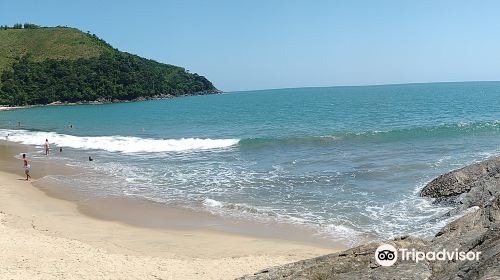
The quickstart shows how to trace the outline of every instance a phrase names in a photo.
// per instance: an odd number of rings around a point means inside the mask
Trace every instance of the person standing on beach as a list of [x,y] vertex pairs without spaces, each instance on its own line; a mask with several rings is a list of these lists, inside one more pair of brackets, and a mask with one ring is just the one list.
[[44,145],[45,149],[45,154],[48,155],[50,151],[50,146],[47,138]]
[[29,173],[30,171],[30,166],[29,161],[26,157],[26,154],[23,154],[22,156],[23,162],[23,166],[25,173],[27,182],[30,178],[31,180],[31,177]]

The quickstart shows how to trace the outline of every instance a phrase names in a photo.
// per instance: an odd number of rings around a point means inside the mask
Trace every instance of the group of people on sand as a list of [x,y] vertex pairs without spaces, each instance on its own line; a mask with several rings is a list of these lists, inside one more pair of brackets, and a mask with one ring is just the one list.
[[[31,179],[30,172],[30,168],[31,168],[30,164],[30,160],[27,158],[25,153],[23,153],[22,156],[23,164],[23,168],[26,176],[26,180],[27,180]],[[45,156],[50,154],[50,145],[48,139],[46,139],[44,145]],[[93,161],[94,160],[90,155],[88,158],[89,161]],[[59,152],[61,152],[63,151],[62,147],[59,147]]]
[[[31,165],[30,164],[31,160],[30,160],[27,158],[25,153],[23,153],[22,156],[23,164],[23,168],[26,176],[26,180],[27,180],[31,179],[30,172]],[[50,151],[50,145],[48,139],[46,139],[44,145],[45,155],[49,155]],[[62,152],[62,148],[60,148],[60,152]]]
[[[25,153],[23,153],[22,156],[23,164],[23,168],[26,176],[26,180],[27,180],[31,179],[30,172],[31,165],[30,164],[31,160],[28,159]],[[45,139],[44,148],[45,155],[47,156],[50,154],[51,150],[50,145],[48,139]],[[5,140],[9,141],[8,140],[11,135],[10,133],[5,136]],[[69,125],[65,126],[67,128],[73,128],[73,124],[67,124]],[[59,146],[59,152],[63,153],[63,148]],[[94,160],[90,155],[88,158],[89,162]],[[21,126],[21,122],[18,122],[18,126]]]

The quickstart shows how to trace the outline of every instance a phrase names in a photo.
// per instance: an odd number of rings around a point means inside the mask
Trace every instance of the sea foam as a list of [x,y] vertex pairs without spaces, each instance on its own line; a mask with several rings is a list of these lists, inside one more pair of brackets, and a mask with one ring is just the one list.
[[158,139],[122,136],[78,136],[55,133],[56,132],[47,132],[20,130],[0,130],[0,135],[9,135],[8,140],[11,141],[29,145],[43,145],[45,140],[48,139],[50,143],[62,147],[90,150],[103,150],[111,152],[134,153],[176,152],[198,150],[204,150],[225,148],[239,144],[239,139],[182,138],[176,139]]

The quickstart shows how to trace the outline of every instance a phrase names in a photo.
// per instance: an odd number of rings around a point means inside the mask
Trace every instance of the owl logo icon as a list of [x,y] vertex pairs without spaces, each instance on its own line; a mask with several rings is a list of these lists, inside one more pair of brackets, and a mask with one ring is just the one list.
[[375,254],[375,259],[378,264],[382,266],[392,266],[397,260],[397,251],[395,247],[391,245],[387,244],[382,244],[376,249]]

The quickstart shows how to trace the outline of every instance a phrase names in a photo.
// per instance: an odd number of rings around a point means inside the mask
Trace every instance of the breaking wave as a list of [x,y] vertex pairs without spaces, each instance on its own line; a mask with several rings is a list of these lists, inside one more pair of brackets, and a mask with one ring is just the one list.
[[169,139],[159,139],[119,136],[96,136],[92,137],[86,136],[85,137],[48,132],[20,130],[0,130],[0,134],[9,135],[8,139],[11,141],[29,145],[43,145],[46,138],[49,139],[50,143],[62,147],[91,150],[103,150],[111,152],[134,153],[176,152],[186,151],[215,149],[226,148],[238,144],[239,139],[211,139],[191,138]]

